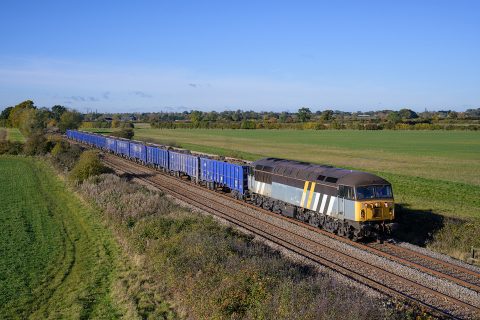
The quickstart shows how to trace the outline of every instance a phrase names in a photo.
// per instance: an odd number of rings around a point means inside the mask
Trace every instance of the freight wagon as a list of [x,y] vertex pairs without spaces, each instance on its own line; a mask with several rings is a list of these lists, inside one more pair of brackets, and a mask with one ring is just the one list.
[[142,163],[147,163],[147,155],[146,146],[143,144],[139,142],[130,142],[129,145],[129,155],[130,159],[132,159],[136,161],[140,161]]
[[185,175],[189,177],[192,181],[197,182],[199,181],[199,157],[190,154],[173,151],[169,151],[169,169],[174,175],[178,176]]
[[121,156],[128,158],[130,158],[130,144],[128,140],[122,139],[117,139],[117,146],[116,153]]
[[169,151],[165,149],[159,147],[146,145],[147,160],[146,163],[156,168],[161,169],[165,171],[168,171],[169,167]]
[[217,160],[205,158],[200,158],[200,168],[201,172],[200,176],[201,181],[204,181],[209,189],[214,189],[218,187],[227,188],[231,191],[233,196],[238,199],[243,199],[245,193],[248,189],[248,175],[249,167]]

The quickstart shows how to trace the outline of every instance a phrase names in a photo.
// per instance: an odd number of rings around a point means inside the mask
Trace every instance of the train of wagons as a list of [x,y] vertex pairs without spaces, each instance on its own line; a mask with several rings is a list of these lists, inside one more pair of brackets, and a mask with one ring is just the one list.
[[68,130],[66,134],[68,138],[142,164],[188,180],[213,190],[221,190],[235,198],[282,215],[300,220],[311,225],[354,240],[376,238],[390,233],[394,224],[394,199],[391,184],[382,178],[370,173],[296,161],[274,158],[266,158],[250,163],[237,160],[227,160],[209,155],[158,145],[75,130]]

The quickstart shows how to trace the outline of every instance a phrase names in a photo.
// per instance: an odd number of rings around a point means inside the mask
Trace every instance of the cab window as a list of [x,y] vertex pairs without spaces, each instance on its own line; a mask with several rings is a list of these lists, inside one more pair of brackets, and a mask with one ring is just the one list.
[[390,185],[374,185],[370,186],[366,186],[358,187],[356,189],[357,200],[370,199],[392,198],[393,197],[392,190]]

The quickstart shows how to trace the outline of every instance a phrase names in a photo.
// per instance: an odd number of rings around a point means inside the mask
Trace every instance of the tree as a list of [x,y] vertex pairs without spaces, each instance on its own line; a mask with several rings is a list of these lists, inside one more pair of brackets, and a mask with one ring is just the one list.
[[61,131],[61,132],[65,132],[68,129],[77,129],[80,125],[82,122],[82,116],[79,112],[72,110],[74,111],[68,111],[64,112],[60,118],[60,122],[59,122],[58,126]]
[[303,107],[304,108],[300,108],[297,113],[298,115],[299,120],[302,122],[306,122],[310,120],[311,118],[312,113],[309,108]]
[[46,122],[48,119],[48,113],[46,113],[36,109],[25,109],[21,114],[20,120],[18,127],[21,132],[24,136],[28,137],[32,135],[41,135],[46,127]]
[[22,114],[25,110],[36,109],[32,100],[27,100],[17,105],[10,111],[9,116],[9,121],[12,126],[16,128],[19,128],[22,120]]
[[390,122],[395,124],[400,122],[401,120],[400,114],[397,112],[393,111],[387,115],[387,120]]
[[0,117],[0,126],[9,126],[10,124],[8,120],[11,112],[13,109],[13,107],[7,107],[1,112]]
[[9,117],[10,113],[13,109],[13,107],[8,107],[6,108],[1,112],[0,117],[1,120],[7,120]]
[[446,116],[450,119],[457,119],[458,117],[458,113],[454,111],[449,111],[448,116]]
[[132,139],[134,135],[134,130],[130,128],[124,128],[120,130],[112,132],[111,135],[114,136],[127,139]]
[[53,115],[53,117],[57,122],[60,121],[61,116],[67,111],[67,108],[63,106],[59,105],[56,105],[51,108]]
[[325,121],[329,121],[333,119],[333,114],[334,114],[333,110],[326,110],[322,112],[320,117],[321,119],[321,120]]
[[202,112],[200,111],[194,110],[196,111],[192,111],[190,115],[190,119],[195,126],[199,126],[198,125],[202,119]]
[[401,109],[398,113],[402,119],[414,119],[418,118],[418,115],[413,110],[409,109]]

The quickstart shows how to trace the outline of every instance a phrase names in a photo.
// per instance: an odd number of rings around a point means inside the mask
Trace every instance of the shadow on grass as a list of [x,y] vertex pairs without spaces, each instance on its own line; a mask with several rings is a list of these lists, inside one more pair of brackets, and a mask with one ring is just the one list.
[[153,177],[157,174],[153,173],[138,173],[134,174],[130,173],[123,173],[118,175],[121,178],[123,178],[127,180],[127,181],[131,181],[131,180],[136,178],[139,179]]
[[444,227],[445,217],[439,214],[437,214],[431,211],[414,209],[410,208],[408,204],[403,203],[395,205],[396,222],[398,223],[398,228],[394,234],[395,238],[401,241],[408,242],[420,246],[424,246],[433,239],[433,235]]

